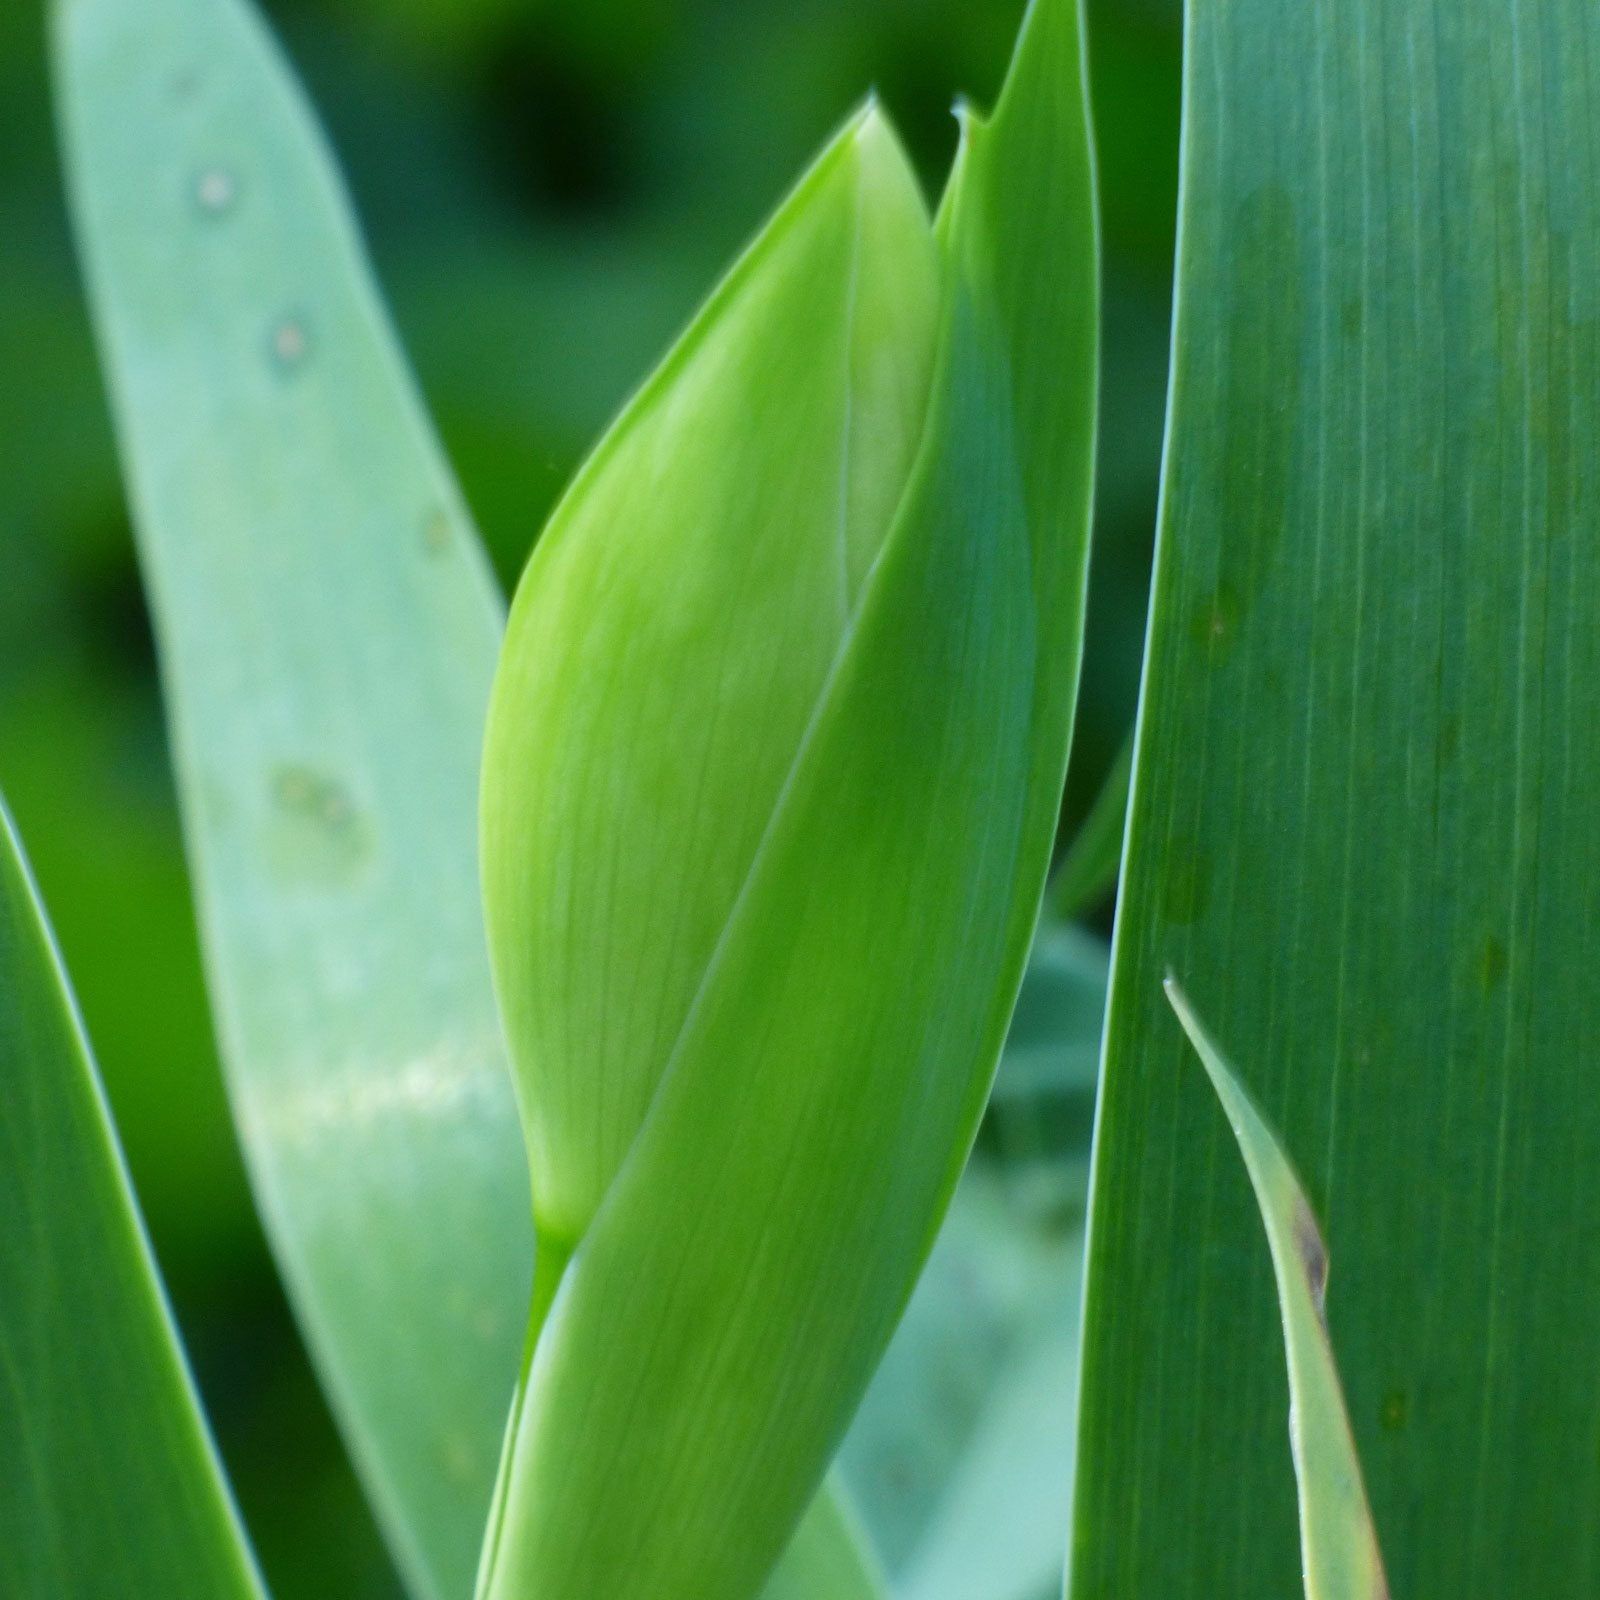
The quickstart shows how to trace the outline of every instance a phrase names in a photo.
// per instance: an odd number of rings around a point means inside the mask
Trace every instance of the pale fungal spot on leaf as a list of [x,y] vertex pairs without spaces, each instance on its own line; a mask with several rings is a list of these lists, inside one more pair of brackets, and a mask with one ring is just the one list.
[[369,827],[342,784],[333,777],[303,764],[282,764],[272,774],[271,789],[276,816],[271,835],[270,858],[286,877],[327,881],[346,880],[371,852]]
[[448,553],[452,542],[452,530],[449,517],[443,510],[435,508],[424,519],[422,530],[422,540],[425,551],[431,556],[440,556]]
[[337,1146],[348,1142],[356,1131],[382,1124],[424,1126],[469,1125],[481,1120],[503,1092],[502,1066],[495,1037],[460,1042],[443,1041],[397,1064],[382,1077],[374,1077],[357,1063],[326,1066],[315,1076],[301,1079],[277,1092],[266,1107],[264,1125],[282,1145],[306,1151],[325,1144]]
[[273,330],[271,338],[271,350],[275,362],[284,369],[294,369],[301,365],[309,355],[311,346],[310,335],[304,320],[296,316],[289,316],[278,322]]
[[238,189],[237,180],[228,169],[219,166],[209,168],[202,172],[196,180],[194,190],[196,202],[203,213],[210,215],[221,215],[231,209],[237,197]]

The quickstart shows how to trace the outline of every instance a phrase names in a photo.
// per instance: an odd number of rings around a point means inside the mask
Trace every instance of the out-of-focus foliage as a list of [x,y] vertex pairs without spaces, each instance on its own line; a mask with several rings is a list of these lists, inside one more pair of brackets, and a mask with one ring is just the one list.
[[[953,94],[993,98],[1021,11],[1021,0],[810,0],[803,8],[771,0],[269,0],[265,7],[330,122],[408,351],[502,576],[512,573],[575,461],[822,136],[874,82],[931,185],[954,149]],[[388,1595],[390,1580],[289,1329],[251,1214],[219,1084],[176,828],[150,646],[100,390],[61,209],[43,46],[43,6],[0,6],[0,424],[9,445],[0,460],[0,776],[24,830],[95,1040],[128,1155],[230,1465],[277,1595]],[[1081,815],[1120,742],[1135,692],[1165,368],[1178,63],[1177,0],[1094,0],[1088,7],[1106,230],[1106,316],[1099,523],[1080,734],[1067,811]]]

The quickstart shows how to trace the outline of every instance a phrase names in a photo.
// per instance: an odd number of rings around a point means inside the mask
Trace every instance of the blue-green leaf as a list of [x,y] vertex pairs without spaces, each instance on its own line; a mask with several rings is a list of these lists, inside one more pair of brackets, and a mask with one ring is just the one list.
[[73,0],[56,7],[59,87],[74,206],[156,624],[211,988],[235,1112],[271,1239],[316,1363],[394,1551],[416,1592],[443,1600],[468,1586],[517,1360],[530,1265],[526,1191],[474,894],[476,754],[500,631],[499,606],[482,555],[382,313],[335,171],[287,69],[253,13],[237,0]]

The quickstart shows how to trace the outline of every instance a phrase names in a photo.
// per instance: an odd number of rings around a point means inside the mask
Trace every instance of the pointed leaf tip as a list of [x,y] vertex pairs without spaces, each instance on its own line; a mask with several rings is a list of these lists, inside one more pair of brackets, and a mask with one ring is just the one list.
[[1329,1256],[1316,1217],[1284,1147],[1205,1028],[1170,968],[1162,980],[1166,996],[1212,1082],[1237,1140],[1266,1229],[1276,1279],[1289,1377],[1291,1445],[1298,1485],[1305,1600],[1388,1600],[1387,1581],[1328,1331],[1324,1308]]

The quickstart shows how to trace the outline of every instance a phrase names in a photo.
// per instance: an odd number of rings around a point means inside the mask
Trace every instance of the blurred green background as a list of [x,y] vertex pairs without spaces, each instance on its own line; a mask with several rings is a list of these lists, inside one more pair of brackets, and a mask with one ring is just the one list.
[[[384,288],[480,527],[508,585],[579,456],[824,137],[869,86],[877,86],[936,197],[954,144],[953,98],[992,99],[1021,13],[1021,0],[275,0],[266,7],[322,113],[351,184]],[[227,1118],[201,977],[166,756],[152,644],[63,208],[51,117],[42,2],[0,7],[0,777],[28,844],[81,998],[146,1214],[249,1523],[278,1598],[391,1596],[397,1591],[296,1341],[254,1217]],[[1065,815],[1082,813],[1129,720],[1136,690],[1163,408],[1176,169],[1180,32],[1177,0],[1090,0],[1090,39],[1105,229],[1106,312],[1099,509],[1083,708]]]

